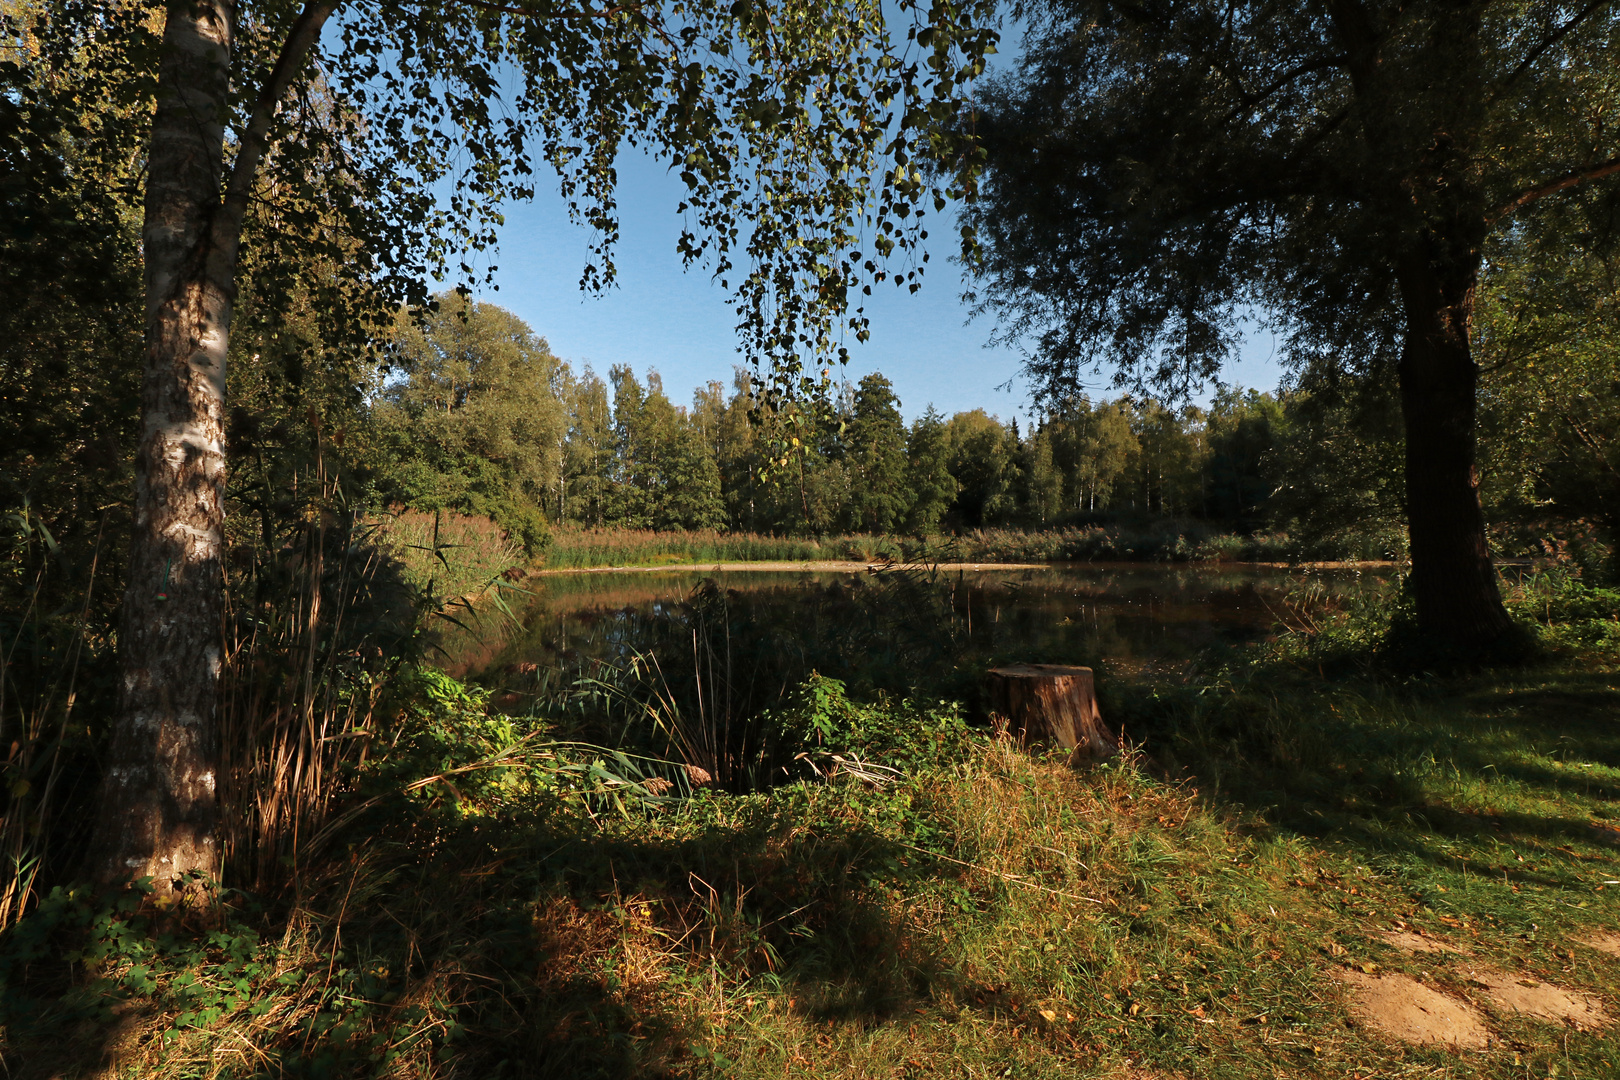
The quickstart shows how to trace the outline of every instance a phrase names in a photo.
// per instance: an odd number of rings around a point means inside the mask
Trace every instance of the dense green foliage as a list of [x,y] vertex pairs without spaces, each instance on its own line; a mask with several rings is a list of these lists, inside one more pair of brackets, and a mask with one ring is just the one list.
[[1549,235],[1511,234],[1493,249],[1477,331],[1485,372],[1481,408],[1485,493],[1497,520],[1521,524],[1525,538],[1534,542],[1537,524],[1545,536],[1548,519],[1565,523],[1553,545],[1572,543],[1589,569],[1613,580],[1620,566],[1602,566],[1601,546],[1613,547],[1620,535],[1620,347],[1620,261],[1612,233],[1620,227],[1620,199],[1603,213],[1564,214]]
[[1106,362],[1135,378],[1175,390],[1215,373],[1240,342],[1239,314],[1252,304],[1269,314],[1292,364],[1393,381],[1408,316],[1423,309],[1417,267],[1443,276],[1454,265],[1472,281],[1487,236],[1515,233],[1556,252],[1582,231],[1585,251],[1606,247],[1616,198],[1614,121],[1620,98],[1613,71],[1620,17],[1612,4],[1406,3],[1364,0],[1337,6],[1201,2],[1158,6],[1100,0],[1037,0],[1022,9],[1029,23],[1024,56],[983,92],[972,126],[988,153],[983,196],[969,210],[988,299],[1008,318],[1008,330],[1038,343],[1032,366],[1041,393],[1060,397],[1092,363]]
[[[772,410],[741,371],[730,395],[716,382],[698,390],[689,408],[671,402],[655,370],[640,379],[628,365],[615,366],[605,381],[589,368],[577,373],[516,317],[499,307],[446,293],[417,315],[401,315],[386,344],[387,368],[369,388],[353,382],[359,373],[309,365],[320,346],[299,337],[296,320],[283,324],[234,371],[243,400],[234,433],[254,456],[236,485],[257,513],[253,492],[286,490],[262,470],[287,457],[288,447],[271,445],[304,425],[266,415],[300,402],[329,433],[323,450],[328,466],[347,476],[361,505],[487,516],[509,531],[532,554],[544,546],[547,524],[604,528],[701,531],[715,529],[794,535],[923,535],[985,527],[1042,527],[1111,516],[1201,518],[1250,531],[1267,526],[1267,498],[1282,467],[1272,443],[1287,424],[1283,408],[1270,394],[1222,392],[1208,409],[1172,410],[1152,399],[1068,400],[1027,433],[978,409],[947,418],[929,410],[908,426],[889,381],[877,373]],[[309,460],[313,444],[305,440],[294,459]]]
[[485,305],[473,305],[451,292],[419,321],[402,317],[389,352],[391,374],[377,393],[372,411],[379,441],[386,447],[385,492],[390,501],[421,510],[451,509],[494,519],[515,534],[532,554],[544,543],[545,527],[536,510],[561,465],[558,455],[565,423],[559,397],[564,368],[540,338],[507,311]]
[[446,294],[421,321],[402,320],[390,352],[394,364],[369,410],[375,430],[359,443],[386,447],[367,461],[384,500],[425,510],[447,508],[490,517],[521,534],[532,551],[535,517],[592,528],[735,531],[797,535],[924,534],[989,527],[1039,528],[1113,517],[1202,519],[1247,532],[1273,524],[1272,491],[1295,466],[1281,451],[1306,414],[1305,396],[1223,390],[1208,407],[1174,410],[1151,398],[1064,400],[1027,433],[978,409],[946,418],[929,410],[907,426],[889,380],[877,373],[775,410],[765,407],[743,373],[729,396],[717,382],[698,390],[689,409],[670,402],[655,371],[644,384],[628,366],[616,366],[605,381],[588,368],[577,374],[507,311]]
[[[1403,504],[1416,615],[1423,634],[1469,650],[1511,635],[1511,621],[1490,568],[1492,545],[1476,467],[1479,430],[1478,300],[1491,246],[1557,252],[1578,236],[1582,256],[1615,250],[1612,223],[1620,197],[1620,87],[1613,75],[1620,38],[1620,8],[1605,0],[1579,5],[1492,0],[1366,0],[1282,6],[1251,0],[1145,4],[1115,0],[1033,0],[1017,8],[1027,24],[1024,55],[990,85],[960,122],[986,152],[984,183],[967,210],[963,249],[1008,337],[1027,344],[1034,391],[1044,401],[1062,400],[1088,371],[1110,366],[1120,382],[1176,395],[1201,385],[1237,352],[1242,318],[1257,311],[1278,333],[1283,358],[1305,384],[1351,380],[1397,392],[1402,416]],[[1355,468],[1353,498],[1331,508],[1340,517],[1388,493]],[[1555,303],[1537,277],[1535,303]]]

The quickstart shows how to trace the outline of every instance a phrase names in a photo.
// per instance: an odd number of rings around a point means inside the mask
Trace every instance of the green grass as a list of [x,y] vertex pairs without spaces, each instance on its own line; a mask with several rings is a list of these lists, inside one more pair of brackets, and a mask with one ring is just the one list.
[[737,562],[875,561],[923,559],[970,562],[1175,561],[1286,561],[1294,555],[1286,534],[1222,534],[1195,522],[1157,521],[1147,523],[1041,529],[984,529],[924,538],[853,535],[820,538],[784,537],[745,533],[556,528],[543,563],[547,569],[579,569],[616,566],[632,567]]
[[[1,1048],[13,1077],[91,1075],[113,1044],[126,1076],[1011,1077],[1600,1077],[1620,1074],[1617,1030],[1581,1032],[1488,1009],[1468,973],[1485,965],[1593,994],[1620,1018],[1620,962],[1574,943],[1589,928],[1619,929],[1620,778],[1620,659],[1563,623],[1547,636],[1555,652],[1534,665],[1449,676],[1391,675],[1322,634],[1168,674],[1103,672],[1104,715],[1143,743],[1144,757],[1076,773],[1057,756],[1029,755],[963,725],[952,705],[926,701],[849,704],[825,686],[779,726],[799,734],[818,769],[765,793],[646,799],[632,761],[544,744],[545,724],[485,718],[481,698],[441,679],[398,707],[401,742],[376,790],[481,757],[501,761],[383,801],[300,871],[296,896],[242,898],[206,915],[61,896],[11,934],[0,953],[6,1004]],[[1352,964],[1411,974],[1485,1007],[1497,1044],[1467,1053],[1394,1044],[1353,1023],[1332,970]],[[1401,956],[1369,935],[1394,926],[1420,930],[1466,947],[1470,957]],[[881,784],[841,769],[834,755],[892,766],[898,778]],[[1586,622],[1613,620],[1599,601]]]

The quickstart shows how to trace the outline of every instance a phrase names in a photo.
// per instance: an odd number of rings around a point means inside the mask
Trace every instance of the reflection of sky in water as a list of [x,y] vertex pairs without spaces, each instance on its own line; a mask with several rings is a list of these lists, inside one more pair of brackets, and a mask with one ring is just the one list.
[[[950,636],[966,656],[983,659],[1132,664],[1185,659],[1213,646],[1265,638],[1295,608],[1350,603],[1357,594],[1381,591],[1393,581],[1393,571],[1137,566],[1085,566],[1012,571],[940,571],[931,579],[941,605],[918,633]],[[445,636],[447,668],[463,675],[514,664],[572,667],[642,651],[652,622],[681,617],[693,587],[711,577],[727,592],[732,617],[742,625],[801,626],[806,634],[836,632],[839,617],[871,617],[872,600],[889,601],[869,574],[820,572],[682,571],[557,574],[525,583],[534,598],[516,621],[485,617],[474,635],[455,629]],[[908,613],[893,609],[885,614],[904,625]]]

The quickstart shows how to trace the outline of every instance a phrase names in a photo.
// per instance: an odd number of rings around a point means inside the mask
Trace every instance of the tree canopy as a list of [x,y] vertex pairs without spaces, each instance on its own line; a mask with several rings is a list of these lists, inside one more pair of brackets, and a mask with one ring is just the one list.
[[506,310],[446,293],[432,311],[419,318],[404,311],[388,352],[392,372],[380,389],[375,409],[380,433],[396,466],[388,471],[387,492],[394,500],[423,509],[451,508],[466,513],[491,517],[519,537],[531,554],[543,545],[546,529],[540,510],[559,464],[567,424],[559,395],[565,371],[544,341]]
[[970,212],[970,252],[985,281],[985,301],[1006,316],[1006,333],[1032,341],[1031,372],[1049,399],[1076,393],[1081,370],[1102,363],[1174,395],[1215,374],[1237,344],[1239,314],[1256,307],[1272,321],[1297,372],[1330,367],[1398,382],[1406,424],[1406,490],[1419,621],[1434,636],[1469,645],[1495,639],[1509,626],[1491,572],[1474,470],[1476,368],[1470,354],[1470,329],[1482,255],[1489,237],[1512,228],[1535,234],[1553,214],[1582,213],[1601,220],[1619,196],[1620,4],[1525,4],[1497,0],[1340,0],[1287,6],[1261,2],[1117,3],[1110,0],[1040,0],[1018,9],[1030,24],[1023,61],[984,93],[968,124],[988,155],[983,195]]

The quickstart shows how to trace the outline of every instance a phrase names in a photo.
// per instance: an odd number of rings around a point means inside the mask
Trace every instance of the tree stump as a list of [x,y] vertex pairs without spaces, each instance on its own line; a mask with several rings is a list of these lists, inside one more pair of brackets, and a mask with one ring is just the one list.
[[1074,762],[1105,760],[1120,750],[1119,740],[1102,723],[1096,700],[1092,668],[1055,665],[1018,664],[989,671],[990,710],[997,727],[1024,745],[1053,742],[1073,751]]

